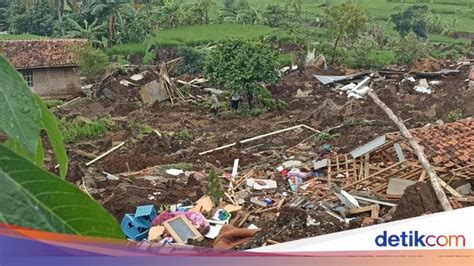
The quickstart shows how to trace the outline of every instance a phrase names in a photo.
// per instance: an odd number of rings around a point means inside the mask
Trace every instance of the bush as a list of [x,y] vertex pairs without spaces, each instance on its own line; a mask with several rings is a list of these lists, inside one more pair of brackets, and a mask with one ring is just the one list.
[[32,34],[46,36],[51,36],[53,32],[54,24],[57,18],[56,16],[56,12],[50,8],[49,3],[45,0],[40,0],[42,1],[36,4],[31,8],[29,9],[26,8],[25,4],[18,1],[11,4],[8,8],[8,21],[10,25],[10,30],[15,34]]
[[74,58],[76,63],[79,67],[80,71],[82,75],[89,79],[93,79],[101,76],[105,74],[109,67],[109,63],[107,55],[103,52],[101,50],[95,49],[89,46],[81,47],[74,50]]
[[455,122],[461,119],[462,119],[463,115],[463,113],[461,109],[457,109],[455,110],[454,110],[450,112],[449,111],[448,117],[448,121],[451,122]]
[[263,15],[265,25],[267,25],[271,27],[279,27],[284,25],[287,24],[288,16],[288,14],[286,10],[279,5],[277,4],[273,4],[267,6],[265,11]]
[[206,54],[204,50],[185,46],[184,47],[180,47],[178,52],[183,59],[178,69],[179,74],[182,74],[186,73],[191,74],[199,74],[201,73],[203,69],[204,61]]
[[427,38],[428,28],[428,21],[429,9],[427,5],[414,5],[401,12],[397,14],[392,14],[392,20],[395,25],[395,30],[400,33],[401,37],[405,37],[408,33],[413,32],[418,36],[423,38]]
[[179,137],[180,139],[185,141],[189,141],[193,140],[194,137],[193,136],[192,132],[188,131],[190,130],[184,129],[179,132]]
[[361,68],[379,68],[395,63],[395,54],[392,50],[380,48],[377,42],[373,38],[366,36],[356,41],[353,47],[349,50],[344,63],[350,67]]
[[250,110],[252,107],[252,101],[253,95],[261,92],[261,83],[274,83],[278,81],[280,77],[277,68],[278,66],[277,53],[269,46],[260,42],[244,41],[242,40],[230,39],[217,45],[217,47],[210,52],[206,58],[204,65],[204,75],[215,85],[225,89],[230,89],[233,91],[247,94]]
[[406,65],[411,63],[417,60],[427,56],[429,53],[429,49],[428,45],[424,42],[420,41],[414,33],[410,33],[406,36],[401,38],[394,39],[389,43],[389,47],[391,47],[395,53],[395,60],[397,64],[402,65]]

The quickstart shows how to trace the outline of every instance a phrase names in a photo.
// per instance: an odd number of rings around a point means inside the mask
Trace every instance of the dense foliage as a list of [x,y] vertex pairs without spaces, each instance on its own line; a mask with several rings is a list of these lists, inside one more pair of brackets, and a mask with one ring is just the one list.
[[279,80],[279,76],[277,69],[277,54],[272,48],[260,42],[246,41],[231,39],[219,44],[210,52],[205,61],[204,66],[204,74],[214,85],[247,95],[249,103],[251,109],[252,95],[261,93],[262,83],[273,83]]
[[10,27],[10,31],[15,34],[26,34],[24,33],[39,35],[48,36],[52,35],[54,25],[57,19],[56,12],[53,11],[48,4],[47,0],[41,0],[41,2],[31,8],[27,8],[25,4],[21,2],[14,2],[10,4],[7,11],[8,17],[8,22]]
[[392,14],[392,20],[395,25],[395,30],[399,32],[402,37],[405,37],[408,33],[413,32],[418,36],[424,38],[428,38],[428,19],[429,9],[427,5],[414,5],[401,12],[397,14]]
[[344,3],[339,6],[333,6],[325,9],[325,13],[327,16],[329,24],[329,28],[328,31],[331,37],[334,41],[333,52],[331,62],[334,62],[337,48],[342,38],[347,37],[355,39],[361,31],[362,32],[366,29],[368,20],[368,16],[366,12],[360,5],[352,3]]
[[93,79],[101,76],[107,71],[109,64],[108,58],[106,54],[100,50],[92,48],[93,47],[80,47],[75,50],[74,53],[75,62],[79,67],[81,74],[90,79]]

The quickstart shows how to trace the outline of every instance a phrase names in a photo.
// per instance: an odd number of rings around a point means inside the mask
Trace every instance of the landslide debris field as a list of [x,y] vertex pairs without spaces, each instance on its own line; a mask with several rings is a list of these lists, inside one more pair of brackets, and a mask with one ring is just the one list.
[[[235,227],[247,228],[251,223],[261,229],[252,239],[237,248],[246,249],[266,245],[268,240],[278,243],[360,227],[396,218],[387,206],[381,206],[379,218],[370,220],[370,213],[361,215],[347,224],[330,215],[318,203],[316,199],[328,192],[327,182],[321,180],[312,189],[292,191],[286,179],[275,168],[292,159],[304,163],[300,170],[309,171],[318,151],[325,144],[330,144],[334,153],[346,153],[386,133],[399,131],[397,127],[370,98],[357,100],[348,98],[339,88],[348,82],[321,84],[313,75],[349,75],[360,71],[339,69],[327,72],[312,67],[301,70],[287,72],[279,83],[268,87],[274,98],[286,102],[286,106],[259,114],[242,111],[235,113],[228,108],[229,96],[225,94],[218,96],[222,107],[217,115],[211,113],[206,83],[190,87],[188,102],[162,102],[147,106],[142,103],[139,92],[141,86],[159,77],[151,71],[146,72],[141,80],[135,81],[129,78],[147,69],[130,69],[118,71],[89,88],[88,93],[70,104],[54,109],[57,116],[65,120],[93,121],[99,119],[106,119],[109,124],[106,134],[91,139],[75,141],[67,145],[71,166],[66,180],[76,184],[113,214],[120,223],[125,213],[134,213],[136,206],[154,204],[158,209],[181,203],[192,204],[206,194],[209,170],[215,168],[226,191],[235,158],[239,160],[239,177],[252,172],[252,177],[276,180],[278,187],[270,192],[246,189],[233,199],[243,199],[241,210],[233,214],[231,221]],[[453,112],[461,113],[463,118],[472,117],[474,113],[474,89],[469,87],[470,65],[425,60],[407,67],[406,72],[378,74],[371,85],[381,99],[404,121],[408,128],[417,128],[451,120]],[[431,94],[418,93],[413,88],[419,80],[414,73],[438,71],[445,68],[458,68],[459,73],[430,77],[427,81],[434,81]],[[328,133],[323,136],[303,127],[202,155],[198,154],[217,147],[301,124]],[[277,203],[286,198],[279,208],[267,211],[249,200],[254,196],[271,198]],[[441,210],[429,185],[423,197],[433,205],[427,210],[413,210],[413,216]],[[122,142],[124,145],[87,167],[88,162]],[[167,169],[182,169],[184,173],[176,176],[165,173]],[[213,240],[206,239],[193,245],[212,247]],[[306,199],[305,207],[291,204],[299,197]],[[179,80],[190,81],[196,77],[184,76]],[[420,189],[413,188],[411,198],[417,198],[416,192]],[[55,161],[49,160],[50,169],[54,171]],[[408,81],[407,77],[416,77],[416,82]],[[233,203],[224,196],[222,202]],[[411,217],[406,211],[401,218]],[[464,206],[473,203],[463,202]]]

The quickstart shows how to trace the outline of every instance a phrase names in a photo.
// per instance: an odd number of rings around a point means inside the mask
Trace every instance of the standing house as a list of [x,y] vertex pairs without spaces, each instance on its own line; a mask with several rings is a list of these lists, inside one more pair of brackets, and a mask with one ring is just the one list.
[[81,87],[80,75],[77,72],[77,66],[74,62],[72,50],[78,46],[83,46],[88,44],[87,40],[73,39],[51,39],[49,40],[20,40],[4,41],[0,42],[0,51],[23,76],[25,80],[35,93],[41,96],[52,96],[73,94],[79,92]]

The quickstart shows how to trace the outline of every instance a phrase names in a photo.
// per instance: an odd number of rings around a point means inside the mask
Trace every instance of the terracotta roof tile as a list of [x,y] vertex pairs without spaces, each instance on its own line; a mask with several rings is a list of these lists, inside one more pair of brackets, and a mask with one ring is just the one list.
[[86,45],[89,41],[80,39],[50,39],[46,40],[26,40],[4,41],[0,41],[0,52],[18,69],[53,67],[68,66],[75,65],[71,51],[75,47],[82,45]]
[[[424,147],[425,153],[430,161],[438,165],[443,165],[447,167],[453,167],[455,162],[458,164],[474,163],[474,118],[469,118],[452,123],[446,124],[440,126],[433,126],[414,129],[410,130],[417,142]],[[393,133],[386,135],[391,139],[401,140],[400,133]]]

